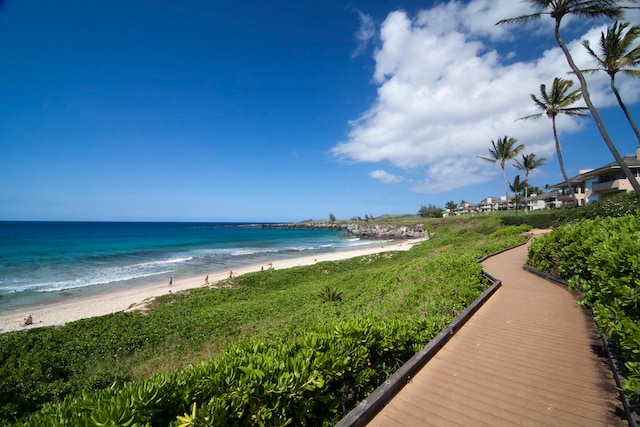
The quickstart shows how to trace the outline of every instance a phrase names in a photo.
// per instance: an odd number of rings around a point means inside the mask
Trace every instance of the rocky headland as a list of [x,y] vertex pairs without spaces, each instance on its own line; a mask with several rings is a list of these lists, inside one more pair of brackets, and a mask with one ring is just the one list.
[[424,229],[423,224],[416,224],[408,225],[388,223],[372,223],[362,222],[334,223],[318,221],[303,221],[305,222],[274,224],[257,224],[245,225],[249,227],[271,228],[292,229],[336,230],[344,230],[348,235],[364,239],[424,239],[429,237],[428,232]]

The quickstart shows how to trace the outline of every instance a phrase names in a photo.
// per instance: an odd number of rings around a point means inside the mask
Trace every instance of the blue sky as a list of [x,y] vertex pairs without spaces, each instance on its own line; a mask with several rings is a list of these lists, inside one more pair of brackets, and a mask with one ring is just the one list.
[[[567,78],[568,66],[554,42],[550,18],[530,27],[492,25],[498,20],[530,12],[525,3],[509,0],[435,1],[224,1],[114,0],[109,2],[8,0],[0,4],[0,220],[292,221],[372,215],[416,213],[422,204],[442,206],[449,200],[477,202],[487,196],[500,196],[504,192],[500,168],[477,160],[499,136],[511,135],[548,162],[530,178],[534,186],[561,182],[549,120],[513,121],[535,112],[529,95],[558,76]],[[569,175],[613,161],[590,119],[560,120],[561,142]],[[633,155],[638,144],[608,88],[607,75],[589,77],[591,93],[621,154]],[[562,31],[580,66],[593,66],[578,42],[586,38],[596,44],[604,22],[567,21]],[[640,84],[619,76],[618,86],[633,116],[639,117]],[[629,22],[640,23],[640,14],[635,11],[627,15]],[[509,179],[518,172],[510,167]]]

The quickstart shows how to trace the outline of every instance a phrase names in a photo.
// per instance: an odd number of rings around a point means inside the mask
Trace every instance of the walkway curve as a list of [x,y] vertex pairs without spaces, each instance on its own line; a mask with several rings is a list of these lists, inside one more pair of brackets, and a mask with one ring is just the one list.
[[523,270],[529,243],[486,259],[483,263],[485,271],[501,280],[503,284],[495,293],[393,399],[369,423],[369,427],[466,426],[628,426],[598,333],[588,312],[576,304],[576,297],[564,287]]

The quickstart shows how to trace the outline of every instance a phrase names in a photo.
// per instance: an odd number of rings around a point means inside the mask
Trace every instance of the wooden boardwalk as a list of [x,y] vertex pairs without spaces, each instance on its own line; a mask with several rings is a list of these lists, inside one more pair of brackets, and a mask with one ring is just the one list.
[[462,328],[377,415],[368,425],[372,427],[420,426],[628,426],[616,388],[615,383],[594,324],[587,312],[576,304],[575,297],[565,288],[523,270],[528,244],[505,252],[483,262],[485,271],[502,280],[502,286],[470,319]]

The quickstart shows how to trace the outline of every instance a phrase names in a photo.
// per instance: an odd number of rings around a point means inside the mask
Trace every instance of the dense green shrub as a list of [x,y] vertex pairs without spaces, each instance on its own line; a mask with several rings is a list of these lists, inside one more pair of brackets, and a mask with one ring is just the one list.
[[547,229],[552,227],[556,221],[559,214],[559,212],[554,210],[555,211],[532,212],[527,215],[513,216],[506,215],[501,218],[502,222],[505,226],[517,226],[526,224],[532,228],[541,229]]
[[268,342],[252,340],[229,350],[216,359],[188,367],[175,373],[158,375],[149,379],[126,383],[123,387],[111,388],[65,399],[61,404],[48,405],[21,425],[30,426],[55,425],[134,425],[179,425],[188,420],[195,420],[194,425],[210,426],[259,425],[285,425],[294,421],[298,425],[333,425],[344,411],[366,396],[441,329],[447,319],[380,318],[368,317],[343,322],[300,334],[297,338]]
[[505,227],[496,231],[492,233],[492,237],[496,237],[521,234],[529,231],[533,228],[528,224],[522,224],[520,225],[514,225]]
[[599,201],[594,202],[582,207],[570,208],[559,210],[556,221],[556,225],[560,225],[577,222],[587,219],[591,219],[609,217],[620,217],[637,213],[640,208],[640,199],[633,193],[622,193]]
[[640,397],[640,215],[636,214],[617,218],[609,217],[583,221],[575,224],[559,227],[551,233],[532,242],[529,251],[529,264],[536,268],[568,281],[572,288],[580,289],[584,294],[582,304],[592,309],[595,320],[600,330],[609,335],[614,343],[620,350],[630,374],[629,378],[624,385],[625,391],[637,401]]
[[623,193],[579,207],[569,207],[547,211],[534,211],[527,215],[522,215],[518,216],[508,215],[501,218],[503,225],[508,226],[515,226],[523,224],[527,224],[534,228],[541,229],[545,229],[589,219],[609,217],[619,217],[631,214],[637,213],[640,208],[640,199],[633,193]]
[[331,288],[328,286],[321,290],[318,296],[323,302],[341,302],[343,298],[343,293],[339,291],[335,288]]

